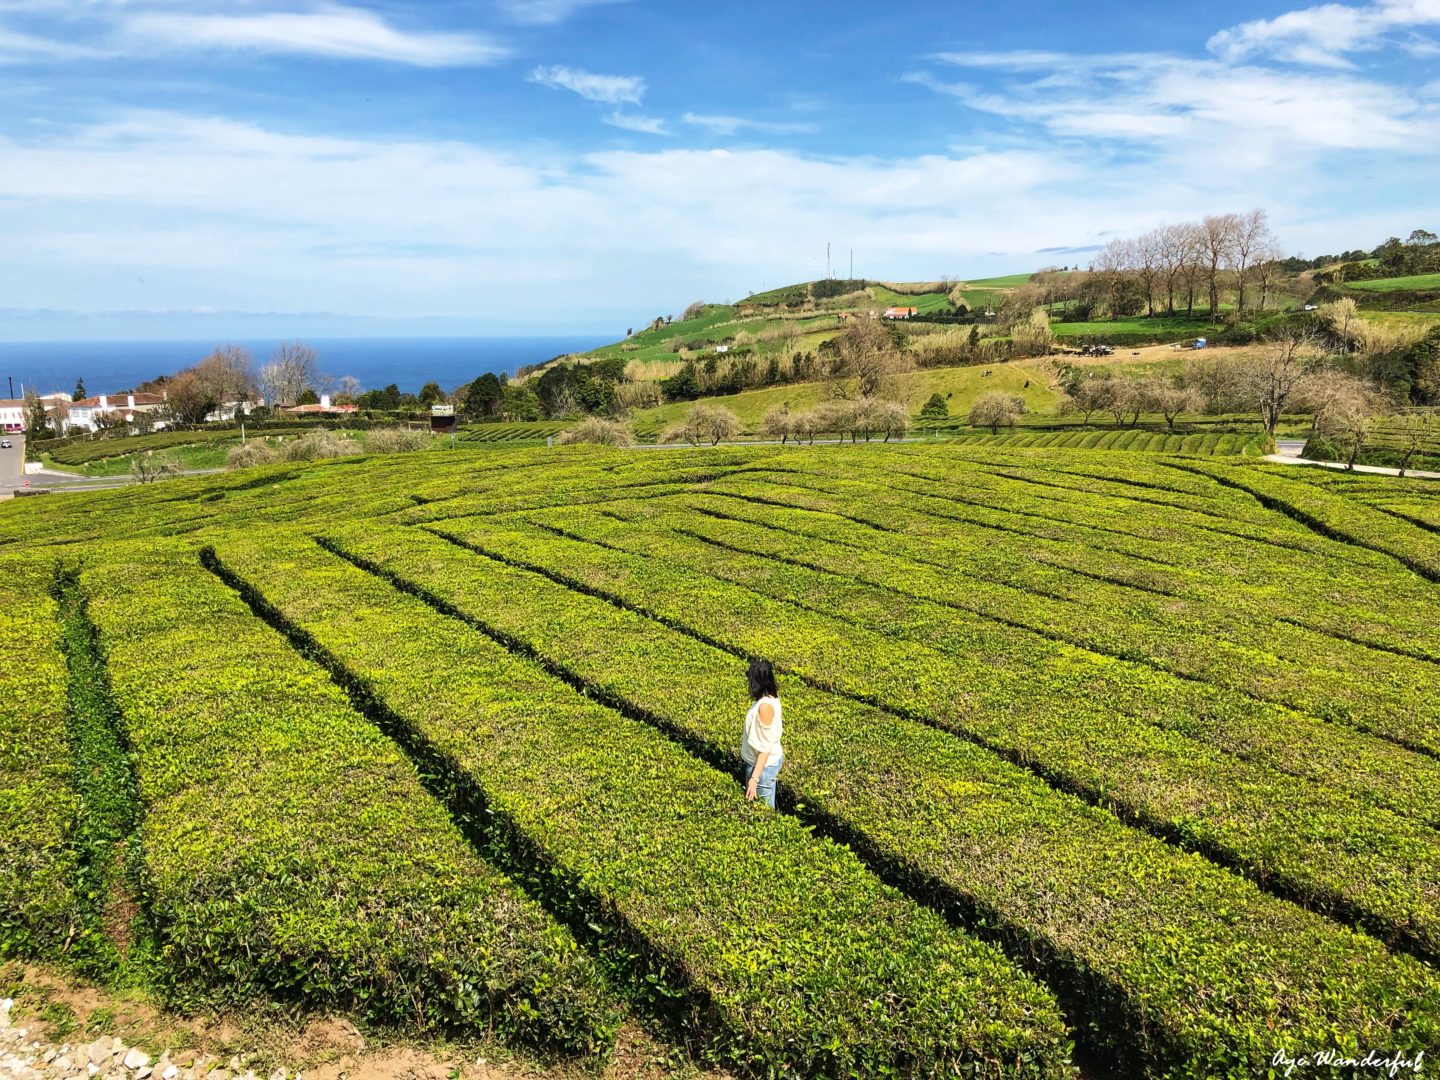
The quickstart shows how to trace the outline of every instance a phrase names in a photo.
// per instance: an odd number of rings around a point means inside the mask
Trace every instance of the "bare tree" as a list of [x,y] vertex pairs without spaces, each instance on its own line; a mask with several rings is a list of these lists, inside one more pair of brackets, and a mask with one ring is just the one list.
[[831,367],[830,390],[832,396],[843,399],[851,396],[848,379],[855,379],[855,392],[862,398],[875,396],[890,397],[896,393],[899,374],[908,368],[907,360],[896,345],[888,327],[878,320],[856,320],[834,339],[838,361]]
[[761,431],[768,438],[780,438],[782,445],[788,442],[788,438],[794,433],[792,426],[793,419],[788,405],[781,405],[769,409],[762,420]]
[[1237,317],[1243,318],[1245,306],[1245,292],[1254,261],[1275,242],[1270,228],[1265,210],[1256,208],[1242,215],[1234,215],[1231,233],[1230,261],[1237,275]]
[[1231,214],[1207,215],[1201,224],[1203,267],[1208,295],[1209,313],[1213,319],[1218,313],[1220,300],[1220,282],[1221,272],[1231,260],[1235,245],[1235,239],[1240,227],[1239,215]]
[[168,477],[178,475],[182,470],[179,462],[165,455],[157,455],[153,450],[132,455],[130,472],[134,483],[145,484]]
[[1142,382],[1138,395],[1142,400],[1145,408],[1163,414],[1168,428],[1173,433],[1176,419],[1183,412],[1198,412],[1204,405],[1203,399],[1197,391],[1161,377],[1153,377]]
[[1092,415],[1107,408],[1109,389],[1106,384],[1111,380],[1095,377],[1082,379],[1062,400],[1060,407],[1062,414],[1077,413],[1082,415],[1084,425],[1088,426]]
[[697,447],[706,440],[713,446],[724,440],[733,438],[741,432],[743,426],[733,412],[721,406],[705,405],[696,405],[689,410],[683,422],[667,429],[661,436],[661,442],[685,441]]
[[269,406],[294,404],[302,392],[318,381],[317,351],[303,343],[281,343],[273,352],[269,362],[260,371],[260,382]]
[[[335,394],[337,402],[343,404],[353,404],[361,391],[361,383],[356,377],[346,375],[338,379],[335,388]],[[460,396],[460,391],[458,388],[447,397],[452,400]]]
[[1329,413],[1346,402],[1363,396],[1367,392],[1367,384],[1357,376],[1334,367],[1316,367],[1306,372],[1298,382],[1292,399],[1295,406],[1312,414],[1312,431],[1320,431],[1325,425],[1325,419]]
[[1175,293],[1177,285],[1181,280],[1191,248],[1191,226],[1183,224],[1165,226],[1158,230],[1157,244],[1161,278],[1165,291],[1167,313],[1173,315],[1175,311]]
[[990,427],[992,435],[997,434],[1000,426],[1013,427],[1019,418],[1025,411],[1024,399],[1018,399],[1002,391],[992,391],[976,399],[972,406],[969,415],[970,425],[977,427]]
[[1408,411],[1398,415],[1392,430],[1399,443],[1399,448],[1402,454],[1399,466],[1399,476],[1405,476],[1412,457],[1423,448],[1431,447],[1440,437],[1440,426],[1435,413]]
[[1352,392],[1332,404],[1321,419],[1321,432],[1347,448],[1346,468],[1352,470],[1361,451],[1372,439],[1380,423],[1380,416],[1385,403],[1368,385],[1357,380]]
[[1098,285],[1100,294],[1104,299],[1105,313],[1113,317],[1117,314],[1120,296],[1133,261],[1132,256],[1133,241],[1121,238],[1110,240],[1091,264],[1090,270],[1092,282]]
[[1138,237],[1131,248],[1135,272],[1145,293],[1147,315],[1151,316],[1155,315],[1155,298],[1157,286],[1164,273],[1164,238],[1160,229],[1154,229]]
[[1314,333],[1301,330],[1290,330],[1270,339],[1260,351],[1240,366],[1241,384],[1259,412],[1261,420],[1268,434],[1273,436],[1281,416],[1307,373],[1317,366],[1324,354],[1322,343]]
[[179,424],[192,425],[204,424],[209,414],[221,403],[197,374],[196,369],[182,372],[167,382],[165,410],[171,420]]
[[238,345],[219,346],[191,369],[202,391],[218,404],[249,401],[255,396],[257,389],[253,360],[248,350]]
[[1267,309],[1270,295],[1275,289],[1283,274],[1283,268],[1281,264],[1282,252],[1277,242],[1272,239],[1267,241],[1256,252],[1253,267],[1253,276],[1255,283],[1259,288],[1259,309],[1262,313]]
[[1193,316],[1197,291],[1204,278],[1206,259],[1206,232],[1200,224],[1190,223],[1181,226],[1181,245],[1179,277],[1185,289],[1187,316]]

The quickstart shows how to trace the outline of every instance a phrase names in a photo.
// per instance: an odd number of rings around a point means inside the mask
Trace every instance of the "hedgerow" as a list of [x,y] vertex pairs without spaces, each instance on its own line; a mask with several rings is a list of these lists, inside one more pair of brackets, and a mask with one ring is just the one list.
[[[928,599],[1124,659],[1138,661],[1381,736],[1404,746],[1440,755],[1440,705],[1431,691],[1432,667],[1423,661],[1368,648],[1279,619],[1273,607],[1219,588],[1151,581],[1144,587],[1105,578],[1112,560],[1090,559],[1074,545],[1053,557],[1031,546],[1030,558],[1004,541],[951,538],[941,543],[904,533],[905,517],[870,511],[871,528],[831,516],[765,505],[740,506],[722,499],[690,495],[680,506],[701,511],[683,526],[692,534],[754,554],[791,560]],[[1417,809],[1409,791],[1435,771],[1434,763],[1403,757],[1404,783],[1372,793],[1405,814]],[[1211,645],[1203,650],[1194,647],[1194,627],[1206,625]],[[679,508],[663,499],[644,503],[654,514]],[[889,525],[879,551],[875,526]],[[1419,799],[1436,813],[1440,798]],[[1292,715],[1283,727],[1311,723]],[[621,504],[610,503],[606,513],[625,512]]]
[[571,938],[506,879],[474,856],[395,746],[353,711],[321,669],[299,657],[182,547],[152,543],[95,550],[78,576],[112,676],[114,701],[133,752],[141,804],[142,904],[160,950],[155,977],[175,1003],[243,1002],[262,994],[316,1006],[347,1008],[374,1022],[419,1027],[478,1027],[566,1053],[592,1055],[607,1053],[617,1019],[597,972]]
[[55,570],[54,556],[30,554],[0,558],[0,743],[0,959],[14,956],[55,958],[63,954],[83,931],[82,898],[76,891],[82,876],[76,839],[82,807],[70,784],[73,764],[66,729],[66,672],[61,648],[57,606],[49,593]]
[[70,957],[87,973],[118,977],[138,936],[142,954],[146,945],[143,920],[131,918],[139,870],[134,841],[139,811],[134,775],[109,690],[108,674],[71,569],[57,568],[52,588],[57,599],[68,675],[68,735],[72,760],[72,785],[82,804],[74,839],[80,860],[78,884],[83,898],[81,924]]
[[1050,994],[1007,962],[997,950],[960,934],[874,879],[846,850],[812,837],[792,819],[745,803],[740,786],[643,724],[594,703],[534,662],[304,540],[253,542],[236,537],[217,543],[218,564],[316,654],[432,768],[470,796],[470,819],[491,838],[490,852],[556,908],[637,987],[637,996],[697,1039],[705,1055],[762,1075],[1068,1075],[1068,1034]]
[[[1430,885],[1440,878],[1440,846],[1431,830],[1353,798],[1236,758],[1166,726],[1174,721],[1163,707],[1154,715],[1116,723],[1116,701],[1088,694],[1084,678],[1100,671],[1084,661],[1034,667],[1022,657],[991,652],[971,657],[951,656],[668,564],[537,532],[503,529],[496,523],[465,527],[450,523],[442,533],[522,565],[535,567],[746,653],[766,656],[817,686],[956,732],[1033,767],[1059,784],[1112,806],[1154,830],[1243,868],[1256,879],[1431,956],[1440,956],[1440,902]],[[1367,837],[1362,851],[1345,841],[1359,830]]]
[[[782,775],[782,793],[799,813],[866,853],[871,864],[915,894],[988,928],[1071,999],[1072,1014],[1090,1017],[1085,1037],[1149,1072],[1199,1076],[1244,1075],[1279,1039],[1308,1044],[1424,1043],[1437,1023],[1436,982],[1420,964],[1270,896],[1199,858],[1145,836],[971,743],[789,680],[781,690],[796,727]],[[394,530],[344,536],[339,548],[567,670],[603,700],[613,700],[679,737],[722,769],[733,760],[735,719],[747,705],[740,658],[713,645],[535,574],[493,561],[477,568],[473,555],[436,539]],[[1390,1015],[1408,1017],[1392,1030]]]
[[1389,555],[1430,582],[1440,583],[1440,539],[1407,523],[1394,520],[1309,484],[1278,475],[1274,467],[1267,469],[1252,467],[1242,470],[1205,471],[1205,475],[1249,492],[1268,508],[1276,510],[1331,538]]
[[[937,603],[949,591],[943,575],[887,557],[876,559],[847,552],[825,567],[810,543],[793,543],[778,551],[773,543],[757,553],[746,553],[729,540],[735,528],[697,514],[672,513],[657,522],[670,530],[707,530],[711,539],[656,532],[633,520],[616,522],[626,504],[613,504],[604,517],[578,507],[526,515],[581,538],[675,563],[824,614],[843,611],[847,621],[960,658],[984,655],[993,665],[1072,684],[1074,693],[1102,697],[1115,710],[1144,722],[1172,728],[1221,750],[1431,824],[1440,823],[1440,762],[1375,738],[1260,703],[1248,697],[1193,681],[1171,679],[1157,666],[1143,665],[1109,651],[1094,652],[1090,636],[1077,629],[1066,642],[1049,617],[1054,604],[1037,597],[1027,627],[1018,615],[1028,596],[972,614],[966,602]],[[1411,688],[1416,706],[1429,711],[1428,679]],[[1075,613],[1080,620],[1095,622],[1095,614]],[[854,580],[861,566],[868,570],[865,581]]]
[[[1071,640],[1083,645],[1095,634],[1127,641],[1143,636],[1152,657],[1163,625],[1174,624],[1173,643],[1159,661],[1184,674],[1202,674],[1222,684],[1251,689],[1244,683],[1253,675],[1262,685],[1282,684],[1274,699],[1396,738],[1407,745],[1440,746],[1434,735],[1440,707],[1428,690],[1429,667],[1331,642],[1318,656],[1313,633],[1299,652],[1294,647],[1295,628],[1277,623],[1286,601],[1267,591],[1248,604],[1233,574],[1226,574],[1222,588],[1203,589],[1207,606],[1184,612],[1163,604],[1151,604],[1142,620],[1126,620],[1109,608],[1099,620],[1067,601],[1092,599],[1087,591],[1065,596],[1067,603],[1039,603],[1022,595],[1008,598],[1022,609],[1043,608],[1039,630],[1054,624],[1077,624]],[[977,559],[989,574],[1011,578],[1033,572],[1038,540],[1026,541],[1022,548],[1005,533],[982,538],[969,531],[958,534],[940,522],[934,531],[945,539],[930,556],[973,578]],[[891,533],[906,531],[939,506],[930,495],[912,499],[894,491],[864,501],[854,513]],[[1257,520],[1223,518],[1230,523],[1225,535],[1251,539],[1243,556],[1247,572],[1273,560],[1288,571],[1292,592],[1308,578],[1295,572],[1294,559],[1277,560],[1272,548],[1287,537]],[[1134,504],[1160,501],[1139,492],[1119,500],[1111,493],[1047,481],[1041,491],[1069,505],[1116,506],[1114,513],[1135,517]],[[1214,632],[1231,622],[1237,631],[1232,648],[1196,651],[1192,637],[1197,620],[1215,623]],[[1218,519],[1218,511],[1200,508],[1192,503],[1157,516],[1147,509],[1146,515],[1173,524],[1170,528]],[[1115,559],[1084,560],[1085,547],[1069,543],[1052,547],[1054,558],[1087,570],[1108,572]],[[1237,543],[1187,539],[1186,551],[1197,557],[1216,547],[1218,572],[1240,556]],[[853,472],[848,480],[825,479],[826,490],[864,490],[871,477]],[[1305,537],[1304,549],[1332,556],[1338,546],[1296,527]],[[1268,658],[1257,654],[1268,633],[1283,636]],[[969,492],[994,481],[991,477],[967,475],[964,481]],[[1108,602],[1115,601],[1115,589],[1100,590]],[[1314,606],[1303,602],[1295,606],[1299,616]],[[810,516],[811,523],[827,528],[827,521]],[[1250,499],[1248,510],[1267,513]],[[770,513],[769,505],[759,505],[755,513]],[[1286,667],[1295,667],[1295,677],[1286,678]],[[963,604],[972,597],[969,592],[956,600]],[[789,474],[785,483],[804,482]]]

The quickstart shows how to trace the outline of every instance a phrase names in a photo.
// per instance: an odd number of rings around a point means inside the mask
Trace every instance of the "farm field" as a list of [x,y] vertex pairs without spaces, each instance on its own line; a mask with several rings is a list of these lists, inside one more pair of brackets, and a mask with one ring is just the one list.
[[1383,292],[1440,289],[1440,273],[1427,274],[1346,282],[1344,288],[1365,291]]
[[[1434,638],[1440,523],[1433,483],[1279,467],[1225,452],[1227,436],[1075,431],[925,445],[643,451],[530,447],[293,463],[109,492],[0,504],[0,733],[0,953],[61,963],[99,980],[141,984],[178,1010],[239,1008],[256,1001],[349,1013],[375,1030],[478,1031],[584,1070],[608,1059],[622,1024],[641,1024],[694,1062],[744,1076],[1263,1077],[1277,1051],[1411,1054],[1440,1044],[1440,649]],[[775,661],[787,714],[779,813],[744,801],[736,752],[749,656]],[[1085,449],[1097,434],[1153,453]]]
[[[1053,412],[1060,395],[1051,385],[1054,376],[1043,359],[982,366],[925,369],[897,375],[899,390],[898,398],[913,416],[934,392],[945,396],[952,417],[965,417],[976,398],[992,390],[1004,390],[1024,399],[1030,412]],[[824,400],[828,389],[823,383],[812,382],[768,387],[725,396],[704,399],[705,403],[722,405],[733,412],[747,426],[757,426],[770,409],[788,404],[792,410],[809,408]],[[683,418],[693,402],[675,402],[635,412],[636,431],[651,432]]]

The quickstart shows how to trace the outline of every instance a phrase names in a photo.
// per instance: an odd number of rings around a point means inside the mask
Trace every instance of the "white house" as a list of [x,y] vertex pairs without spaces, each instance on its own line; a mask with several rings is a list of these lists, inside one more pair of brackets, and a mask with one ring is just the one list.
[[94,432],[101,426],[100,417],[107,416],[115,423],[133,424],[150,419],[151,426],[162,426],[153,415],[162,411],[167,403],[163,395],[126,393],[114,395],[98,395],[69,403],[64,422],[67,431],[79,429]]
[[[0,429],[5,434],[17,434],[25,431],[27,424],[25,399],[0,399]],[[40,395],[39,399],[51,417],[62,416],[70,400],[68,395],[61,393]]]

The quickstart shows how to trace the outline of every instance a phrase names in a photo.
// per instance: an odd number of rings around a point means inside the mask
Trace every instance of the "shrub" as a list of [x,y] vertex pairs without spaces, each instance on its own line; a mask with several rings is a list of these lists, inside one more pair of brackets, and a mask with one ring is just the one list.
[[320,667],[300,656],[197,560],[195,552],[147,542],[92,552],[79,577],[112,678],[114,698],[132,753],[145,812],[142,877],[145,911],[165,960],[154,972],[174,1004],[241,1003],[265,994],[360,1012],[368,1021],[431,1028],[449,1024],[487,1028],[573,1053],[606,1054],[616,1018],[597,974],[570,937],[505,877],[476,858],[399,750],[356,713]]
[[434,438],[428,430],[408,428],[386,428],[369,431],[364,435],[364,450],[371,453],[388,454],[419,451],[428,449],[434,445]]
[[55,563],[53,554],[44,552],[24,558],[0,557],[0,683],[5,689],[0,695],[0,960],[18,957],[55,959],[96,931],[86,922],[80,889],[84,883],[77,838],[85,812],[69,781],[75,764],[66,736],[66,666],[59,648],[57,607],[50,595]]
[[292,462],[303,462],[358,454],[363,453],[363,447],[356,440],[331,431],[317,430],[285,443],[278,450],[280,460]]
[[[988,946],[950,930],[940,918],[882,885],[843,847],[814,838],[795,818],[747,805],[739,785],[653,728],[598,705],[584,687],[568,686],[532,661],[301,538],[311,553],[294,574],[292,549],[235,544],[237,574],[248,575],[332,657],[419,735],[483,800],[498,831],[522,850],[530,884],[597,936],[593,948],[622,964],[617,975],[687,1027],[699,1022],[713,1056],[757,1075],[1064,1076],[1063,1026],[1050,996]],[[359,562],[378,559],[403,572],[405,553],[438,545],[463,558],[463,553],[430,537],[394,537],[398,544],[380,552],[372,537],[355,537]],[[385,610],[385,619],[365,628],[336,621],[309,599],[318,591],[352,610]],[[443,681],[451,708],[434,709],[432,687]],[[351,536],[335,538],[339,550],[351,551]],[[442,588],[463,583],[446,575]]]
[[277,462],[283,459],[278,450],[268,445],[263,441],[256,439],[230,449],[226,456],[226,467],[232,469],[248,468]]
[[607,420],[597,417],[589,417],[574,427],[560,433],[555,439],[558,444],[569,444],[586,443],[620,447],[627,447],[634,444],[634,435],[629,425],[623,422]]
[[713,446],[722,441],[736,437],[742,430],[742,424],[732,411],[719,406],[695,405],[687,413],[684,421],[669,427],[661,435],[661,442],[672,442],[685,441],[697,446],[702,442],[708,442]]
[[931,420],[945,419],[949,417],[949,409],[945,398],[940,393],[936,392],[929,398],[921,409],[919,414],[922,419]]
[[969,423],[976,427],[989,427],[994,435],[1000,426],[1013,427],[1019,418],[1026,411],[1024,401],[1001,391],[991,391],[981,396],[973,403],[969,415]]

